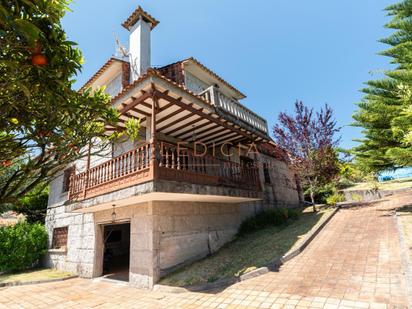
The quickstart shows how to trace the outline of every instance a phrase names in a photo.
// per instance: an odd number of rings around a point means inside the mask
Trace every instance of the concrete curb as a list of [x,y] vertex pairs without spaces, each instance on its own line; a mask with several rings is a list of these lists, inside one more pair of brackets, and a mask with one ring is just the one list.
[[267,266],[256,269],[237,277],[227,278],[215,281],[215,282],[183,287],[176,287],[158,284],[154,285],[153,290],[162,292],[175,293],[196,292],[220,289],[224,288],[235,283],[251,279],[260,276],[269,272],[277,270],[283,264],[301,253],[340,209],[338,205],[326,218],[326,219],[307,235],[300,245],[295,249],[286,253],[285,255],[276,258],[267,264]]
[[397,228],[400,242],[401,250],[401,260],[402,266],[405,272],[407,295],[407,296],[409,307],[410,309],[412,306],[412,267],[409,254],[409,249],[406,243],[401,220],[400,221],[400,216],[398,212],[396,212],[395,215],[396,226]]
[[54,282],[63,281],[70,279],[76,278],[79,276],[75,275],[72,275],[74,276],[70,276],[62,278],[48,279],[44,280],[26,281],[22,281],[24,282],[18,281],[12,282],[0,283],[0,288],[3,287],[10,287],[15,286],[30,285],[37,284]]
[[298,247],[292,251],[290,251],[280,258],[280,265],[290,260],[294,257],[301,253],[309,244],[319,233],[340,209],[342,207],[338,206],[333,210],[331,214],[328,215],[318,227],[311,231],[309,233]]

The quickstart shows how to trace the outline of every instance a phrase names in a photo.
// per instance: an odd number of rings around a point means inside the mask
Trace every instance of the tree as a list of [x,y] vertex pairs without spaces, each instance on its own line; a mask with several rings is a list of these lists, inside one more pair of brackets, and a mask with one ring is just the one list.
[[333,118],[333,110],[327,105],[315,114],[312,108],[307,107],[301,102],[297,101],[295,104],[295,115],[289,115],[283,112],[279,114],[278,123],[274,126],[273,130],[275,141],[279,146],[288,152],[293,167],[301,178],[303,185],[308,188],[315,212],[315,192],[322,186],[333,180],[338,175],[339,170],[337,154],[334,148],[338,145],[340,138],[335,138],[339,130],[336,126],[336,122]]
[[27,194],[22,198],[14,205],[13,204],[12,210],[18,213],[23,214],[25,218],[28,223],[39,223],[44,224],[46,215],[48,202],[49,192],[48,187],[44,187],[42,184]]
[[0,209],[16,203],[41,183],[46,184],[70,163],[87,155],[90,148],[99,153],[107,144],[109,139],[118,137],[118,134],[106,135],[104,128],[105,123],[115,123],[119,120],[117,111],[109,105],[110,99],[101,88],[93,92],[89,89],[79,93],[73,89],[74,78],[81,70],[82,56],[75,43],[68,40],[60,22],[68,8],[69,0],[46,1],[42,0],[5,0],[0,3],[0,159]]
[[391,58],[391,64],[396,65],[394,69],[386,71],[384,78],[367,82],[367,86],[363,91],[365,95],[362,102],[358,104],[359,108],[353,117],[355,121],[354,125],[364,128],[363,133],[365,138],[358,140],[361,144],[353,149],[357,160],[367,172],[377,172],[385,169],[412,165],[412,159],[412,0],[407,0],[387,7],[388,15],[393,18],[385,27],[396,31],[387,38],[380,40],[391,47],[380,54]]

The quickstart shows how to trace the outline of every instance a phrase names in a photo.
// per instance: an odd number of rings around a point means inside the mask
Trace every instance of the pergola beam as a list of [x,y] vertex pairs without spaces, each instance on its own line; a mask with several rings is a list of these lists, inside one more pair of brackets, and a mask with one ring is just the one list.
[[[131,111],[133,111],[137,113],[141,114],[147,117],[151,117],[151,114],[149,113],[136,108],[132,108]],[[130,109],[128,113],[130,116]]]
[[194,116],[196,116],[191,113],[190,113],[186,115],[181,118],[177,119],[176,120],[169,123],[158,129],[160,131],[162,131],[175,125],[185,120]]
[[[169,103],[163,107],[158,110],[158,113],[160,113],[175,105],[172,101],[171,103]],[[180,97],[178,98],[176,99],[180,101],[182,100],[182,97]],[[167,92],[168,94],[168,91]]]
[[163,122],[180,113],[186,110],[182,108],[179,108],[179,109],[173,112],[172,113],[165,116],[157,121],[158,125],[159,124]]
[[198,115],[211,121],[217,124],[225,127],[237,133],[246,137],[250,137],[250,135],[223,122],[218,118],[215,118],[211,116],[184,103],[180,101],[178,101],[172,97],[160,91],[156,90],[155,91],[157,96],[170,102],[173,102],[178,106],[186,109],[194,114]]
[[203,143],[207,144],[213,141],[221,141],[219,140],[223,139],[230,137],[233,137],[234,134],[239,135],[236,132],[230,131],[229,132],[225,132],[216,136],[212,137],[202,141]]
[[[221,128],[221,129],[211,132],[205,132],[206,134],[207,135],[203,134],[196,133],[198,134],[196,134],[201,141],[202,139],[203,138],[209,138],[207,137],[212,136],[219,133],[224,132],[228,130],[227,128]],[[204,137],[199,137],[202,136]]]
[[168,133],[169,135],[179,131],[184,128],[188,126],[190,126],[202,120],[203,119],[197,118],[193,120],[188,123],[176,128],[169,132]]
[[[254,142],[249,139],[244,137],[242,137],[233,141],[230,141],[230,143],[231,143],[235,146],[244,141]],[[220,141],[216,143],[214,143],[214,146],[218,146],[226,142],[224,141]]]
[[176,134],[176,138],[179,138],[187,134],[193,132],[191,131],[196,130],[212,124],[213,126],[211,127],[196,133],[196,134],[200,134],[208,131],[209,130],[219,127],[219,126],[210,122],[206,122],[206,123],[201,124],[196,127],[193,130],[193,128],[186,130],[185,131],[180,133],[177,136]]
[[133,100],[132,102],[128,104],[120,110],[119,111],[120,114],[124,114],[136,106],[142,103],[143,102],[147,99],[152,97],[152,93],[150,92],[144,92],[143,95],[138,98]]
[[[151,110],[151,104],[149,104],[145,102],[143,102],[139,103],[139,104],[148,108]],[[139,99],[133,96],[131,97],[133,100],[134,101],[136,100]],[[127,103],[123,103],[123,105],[127,105]],[[148,93],[146,92],[144,91],[144,93]]]

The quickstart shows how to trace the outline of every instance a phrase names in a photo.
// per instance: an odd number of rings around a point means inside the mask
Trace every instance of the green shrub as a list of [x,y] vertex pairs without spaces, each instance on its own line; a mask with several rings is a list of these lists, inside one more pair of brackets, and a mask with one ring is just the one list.
[[[330,183],[318,188],[315,192],[315,202],[321,204],[327,203],[326,202],[327,197],[333,194],[336,190],[335,184],[331,183]],[[310,201],[310,193],[309,189],[306,189],[305,193],[304,191],[305,200]]]
[[329,205],[336,205],[337,203],[345,201],[345,196],[341,193],[334,193],[326,198],[326,203]]
[[255,216],[249,218],[242,222],[241,226],[240,226],[238,234],[243,235],[260,229],[265,227],[272,226],[279,226],[286,223],[290,220],[297,219],[299,214],[297,210],[293,209],[285,208],[270,208],[272,209],[265,210],[259,213]]
[[12,226],[0,227],[0,271],[8,271],[13,272],[26,269],[35,266],[46,252],[47,250],[47,232],[44,226],[38,223],[34,224],[30,224],[26,222],[22,222]]
[[351,193],[351,199],[356,202],[360,202],[364,199],[363,198],[360,194],[355,193]]

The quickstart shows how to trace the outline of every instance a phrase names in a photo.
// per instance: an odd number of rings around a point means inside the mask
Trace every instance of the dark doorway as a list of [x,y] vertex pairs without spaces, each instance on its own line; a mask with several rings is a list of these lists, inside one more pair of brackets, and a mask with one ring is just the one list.
[[129,281],[130,250],[130,223],[124,223],[122,224],[113,224],[104,226],[104,245],[103,268],[103,274],[106,278],[125,281]]

